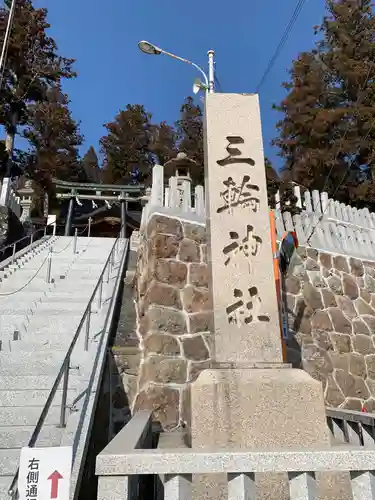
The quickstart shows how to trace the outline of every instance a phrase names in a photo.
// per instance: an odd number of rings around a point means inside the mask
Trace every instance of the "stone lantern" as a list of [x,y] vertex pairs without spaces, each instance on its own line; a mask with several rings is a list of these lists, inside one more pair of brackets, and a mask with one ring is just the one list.
[[22,208],[22,213],[20,219],[24,226],[31,227],[31,211],[33,203],[33,199],[34,191],[31,180],[26,180],[24,187],[18,190],[18,195],[20,198],[20,204]]
[[190,211],[193,206],[194,200],[194,194],[192,197],[192,178],[196,180],[202,167],[195,161],[189,158],[185,152],[179,152],[176,157],[165,163],[164,168],[164,184],[166,187],[166,192],[167,206],[178,208],[184,211]]
[[172,159],[165,163],[164,168],[164,181],[166,185],[171,177],[177,177],[177,181],[178,185],[182,184],[187,181],[191,183],[192,179],[192,174],[194,178],[195,177],[194,173],[202,168],[197,162],[189,158],[185,152],[179,152],[176,157]]

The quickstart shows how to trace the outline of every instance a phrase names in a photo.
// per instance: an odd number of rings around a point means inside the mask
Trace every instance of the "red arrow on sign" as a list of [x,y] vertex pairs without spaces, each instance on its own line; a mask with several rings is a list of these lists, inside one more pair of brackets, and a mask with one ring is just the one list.
[[56,499],[58,496],[58,481],[64,477],[56,470],[48,477],[48,480],[51,480],[51,491],[50,498],[52,499]]

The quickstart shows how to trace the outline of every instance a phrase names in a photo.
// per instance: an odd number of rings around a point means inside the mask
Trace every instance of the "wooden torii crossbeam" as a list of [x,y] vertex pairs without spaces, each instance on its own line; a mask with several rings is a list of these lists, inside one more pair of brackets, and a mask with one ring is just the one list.
[[53,177],[52,181],[55,186],[57,191],[64,191],[56,193],[57,199],[69,199],[69,204],[68,213],[65,226],[65,236],[69,236],[71,232],[72,219],[74,208],[74,203],[76,199],[96,200],[105,201],[116,201],[120,202],[121,210],[121,236],[125,237],[127,205],[129,201],[139,201],[144,199],[143,195],[145,188],[144,184],[115,185],[109,184],[85,183],[63,181]]

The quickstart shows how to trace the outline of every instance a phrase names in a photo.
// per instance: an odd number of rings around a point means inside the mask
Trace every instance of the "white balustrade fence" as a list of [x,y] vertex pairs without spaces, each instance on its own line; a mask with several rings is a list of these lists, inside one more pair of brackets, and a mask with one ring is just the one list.
[[146,224],[150,217],[154,212],[190,220],[195,222],[204,224],[206,215],[205,208],[205,198],[203,186],[196,186],[193,195],[190,180],[186,177],[172,177],[169,179],[168,186],[165,186],[164,177],[164,167],[156,164],[153,169],[152,182],[152,186],[148,201],[143,210],[141,228]]
[[12,185],[10,178],[4,178],[2,184],[0,182],[0,205],[7,206],[19,219],[22,211],[21,207],[20,198],[16,193],[15,189]]
[[298,201],[296,205],[302,209],[301,213],[293,216],[287,211],[281,212],[278,194],[276,198],[276,225],[279,238],[286,231],[296,231],[300,245],[307,246],[320,250],[371,260],[375,260],[375,213],[371,213],[368,209],[357,209],[329,198],[327,193],[316,191],[305,191],[302,197],[299,186],[295,186],[294,191]]
[[[278,237],[281,238],[285,231],[296,231],[300,245],[310,247],[331,253],[336,253],[369,260],[375,260],[375,213],[371,213],[368,209],[357,209],[329,198],[327,193],[316,191],[306,191],[301,195],[300,186],[294,185],[294,193],[297,199],[296,206],[302,209],[299,215],[293,215],[287,211],[280,212],[280,193],[276,194],[275,199],[276,205],[275,214]],[[185,219],[204,224],[206,213],[204,187],[200,186],[195,187],[194,196],[192,196],[190,181],[186,178],[171,177],[166,187],[163,167],[158,165],[153,168],[152,188],[146,205],[143,210],[141,227],[147,222],[152,214],[156,212]]]

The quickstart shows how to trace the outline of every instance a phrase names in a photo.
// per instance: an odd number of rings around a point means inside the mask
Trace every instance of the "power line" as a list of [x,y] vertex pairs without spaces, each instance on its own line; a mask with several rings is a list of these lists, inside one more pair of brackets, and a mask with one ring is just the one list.
[[217,85],[217,88],[220,93],[222,93],[223,92],[221,84],[219,79],[216,74],[215,74],[214,78]]
[[281,52],[284,47],[289,36],[301,12],[306,0],[298,0],[298,1],[291,18],[277,47],[267,66],[265,71],[259,83],[256,88],[256,92],[257,94],[265,82]]

